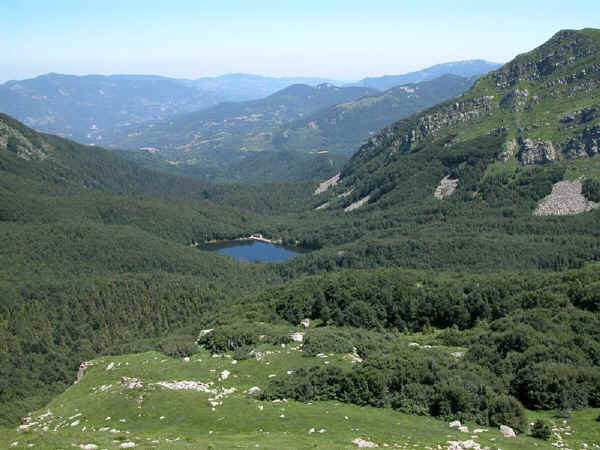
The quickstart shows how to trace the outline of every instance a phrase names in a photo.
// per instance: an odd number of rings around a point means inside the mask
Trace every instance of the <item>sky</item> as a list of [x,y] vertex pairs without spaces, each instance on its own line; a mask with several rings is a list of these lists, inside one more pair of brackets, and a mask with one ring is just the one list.
[[598,0],[469,1],[333,0],[224,1],[186,0],[157,1],[153,0],[0,0],[0,81],[29,78],[49,72],[76,74],[153,74],[184,78],[193,78],[238,72],[275,76],[316,76],[346,81],[357,80],[367,76],[404,73],[440,63],[468,59],[484,59],[496,62],[506,62],[518,54],[536,48],[560,29],[571,28],[600,27],[600,4]]

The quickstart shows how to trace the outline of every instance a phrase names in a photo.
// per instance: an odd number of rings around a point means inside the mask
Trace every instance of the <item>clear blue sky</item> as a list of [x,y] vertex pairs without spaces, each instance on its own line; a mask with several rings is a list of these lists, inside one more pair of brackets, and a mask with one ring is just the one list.
[[48,72],[81,74],[142,73],[191,78],[233,72],[243,72],[279,76],[301,75],[353,80],[368,76],[403,73],[446,61],[479,58],[503,62],[542,43],[560,29],[569,28],[600,27],[600,0],[570,1],[468,1],[334,0],[222,1],[188,0],[157,1],[153,0],[0,0],[0,81],[25,78]]

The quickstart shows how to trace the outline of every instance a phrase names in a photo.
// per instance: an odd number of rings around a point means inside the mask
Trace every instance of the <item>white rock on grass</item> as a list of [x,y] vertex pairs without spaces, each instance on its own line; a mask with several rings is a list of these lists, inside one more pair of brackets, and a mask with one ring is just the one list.
[[221,381],[225,380],[229,377],[230,373],[229,371],[225,369],[220,373],[219,378]]
[[99,448],[98,445],[94,444],[82,444],[78,447],[84,450],[96,450]]
[[295,342],[303,342],[303,333],[297,332],[290,334],[290,338]]
[[457,420],[449,423],[449,427],[452,428],[458,428],[462,426],[461,422]]
[[501,425],[500,427],[500,431],[503,436],[506,437],[516,437],[516,434],[512,428],[505,425]]
[[461,426],[457,428],[459,429],[458,430],[464,433],[469,433],[469,430],[467,426]]
[[115,366],[114,362],[111,362],[106,368],[107,371],[112,370]]
[[448,441],[448,445],[447,450],[480,450],[481,448],[480,444],[472,440],[469,440],[465,441]]
[[305,328],[309,328],[310,326],[310,319],[306,318],[302,320],[301,319],[300,325]]
[[120,443],[120,448],[131,448],[136,447],[137,443],[136,445],[134,442],[125,442],[121,444]]
[[261,390],[258,386],[254,386],[249,389],[248,390],[248,394],[253,395],[255,395],[261,392]]
[[357,438],[352,441],[352,442],[358,446],[358,448],[376,448],[379,446],[373,442],[365,440],[361,438]]

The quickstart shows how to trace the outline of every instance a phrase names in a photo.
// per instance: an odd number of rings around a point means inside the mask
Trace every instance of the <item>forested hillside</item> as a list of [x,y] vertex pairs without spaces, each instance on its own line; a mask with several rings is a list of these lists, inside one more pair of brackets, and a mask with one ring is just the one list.
[[[470,448],[495,445],[508,449],[546,447],[592,448],[600,443],[595,420],[600,410],[600,207],[600,166],[598,126],[600,31],[560,31],[550,41],[478,80],[466,94],[390,125],[374,136],[328,182],[250,183],[212,184],[207,175],[188,170],[186,176],[151,170],[99,147],[90,147],[34,131],[3,113],[0,122],[0,422],[13,426],[24,416],[22,427],[0,433],[0,444],[16,442],[60,448],[92,442],[131,447],[155,441],[158,446],[263,445],[281,449],[293,439],[307,446],[344,447],[368,442],[380,446],[469,448],[447,441],[471,437]],[[244,237],[254,233],[309,251],[284,263],[243,263],[195,246],[208,241]],[[334,87],[295,87],[287,100],[308,116],[309,96],[323,89],[323,105],[347,94]],[[284,173],[292,173],[281,154],[263,154]],[[276,124],[283,113],[281,102],[270,99],[271,120]],[[455,419],[481,430],[476,433],[447,427]],[[327,178],[337,162],[324,159],[316,166]],[[90,361],[82,380],[72,387],[80,362]],[[417,435],[397,440],[397,424]],[[236,176],[234,166],[212,177]],[[497,430],[508,425],[517,437]],[[256,167],[257,177],[270,175]]]

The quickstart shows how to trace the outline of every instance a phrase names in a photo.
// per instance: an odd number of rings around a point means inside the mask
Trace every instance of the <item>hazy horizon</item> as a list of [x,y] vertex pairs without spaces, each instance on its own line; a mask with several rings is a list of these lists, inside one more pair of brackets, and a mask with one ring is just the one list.
[[[87,76],[156,76],[174,79],[178,79],[195,80],[203,78],[215,78],[233,75],[240,75],[255,76],[273,78],[321,78],[339,82],[348,83],[357,82],[365,78],[372,77],[378,77],[388,75],[404,75],[411,72],[415,72],[423,70],[439,64],[463,62],[468,60],[463,60],[459,61],[446,61],[439,63],[414,69],[408,72],[398,73],[384,73],[367,76],[355,79],[336,79],[331,77],[316,75],[306,75],[302,74],[292,75],[271,75],[258,73],[240,72],[221,73],[214,75],[205,75],[187,78],[185,77],[177,77],[166,74],[158,73],[74,73],[58,72],[54,71],[36,74],[25,78],[13,79],[0,79],[0,84],[12,81],[17,81],[35,78],[52,74],[59,75],[84,77]],[[504,64],[504,62],[484,60],[490,63]],[[470,61],[483,60],[483,58],[477,58]]]
[[560,29],[594,27],[600,8],[595,2],[587,1],[575,10],[567,3],[552,0],[527,2],[506,1],[501,5],[487,5],[469,1],[456,2],[451,5],[438,1],[415,5],[402,5],[388,0],[365,2],[334,0],[326,3],[313,1],[290,5],[267,0],[258,4],[238,0],[207,6],[185,0],[172,7],[163,2],[132,0],[124,4],[110,0],[99,4],[86,1],[65,0],[57,2],[5,0],[0,6],[0,47],[3,57],[0,67],[0,82],[30,78],[51,72],[78,75],[147,74],[189,79],[233,73],[244,73],[282,77],[316,77],[344,81],[352,81],[372,76],[407,73],[445,62],[476,59],[504,63],[517,55],[540,45]]

